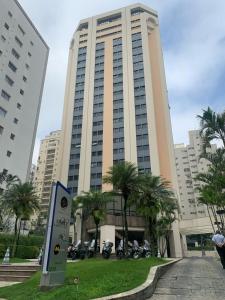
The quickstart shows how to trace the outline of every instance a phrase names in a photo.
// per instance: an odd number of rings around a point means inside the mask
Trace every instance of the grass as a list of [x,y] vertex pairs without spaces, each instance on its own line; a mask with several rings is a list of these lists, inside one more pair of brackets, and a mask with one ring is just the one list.
[[[55,288],[47,292],[41,292],[39,288],[40,276],[40,272],[37,273],[25,282],[21,284],[8,287],[0,288],[0,297],[5,298],[8,300],[49,300],[58,299],[69,300],[73,299],[86,300],[122,292],[135,288],[145,281],[151,267],[156,265],[163,264],[165,260],[157,258],[148,258],[150,259],[130,260],[114,260],[92,259],[82,261],[75,263],[71,263],[67,264],[66,278],[65,283],[63,286]],[[78,296],[77,293],[77,287],[73,282],[76,276],[80,278],[78,289]]]
[[[19,263],[30,262],[28,259],[14,258],[10,258],[10,264],[13,263]],[[1,259],[0,261],[0,265],[2,263],[3,259]]]

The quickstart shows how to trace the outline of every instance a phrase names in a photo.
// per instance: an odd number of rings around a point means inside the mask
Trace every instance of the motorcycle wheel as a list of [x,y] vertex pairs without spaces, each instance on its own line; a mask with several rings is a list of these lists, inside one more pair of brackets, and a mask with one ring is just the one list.
[[146,258],[150,258],[151,257],[151,253],[150,252],[146,252],[145,257]]
[[110,254],[105,252],[102,253],[103,258],[108,259],[110,256]]
[[136,259],[140,258],[139,257],[139,253],[137,252],[136,252],[133,254],[133,258]]
[[118,251],[117,253],[117,257],[120,259],[122,259],[123,255],[123,252],[122,251]]

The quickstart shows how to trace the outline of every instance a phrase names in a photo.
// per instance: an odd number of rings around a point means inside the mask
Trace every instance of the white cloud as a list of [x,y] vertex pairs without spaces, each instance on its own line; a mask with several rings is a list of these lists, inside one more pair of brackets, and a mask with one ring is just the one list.
[[[224,67],[225,55],[225,36],[223,28],[225,28],[225,20],[224,16],[225,6],[225,0],[217,0],[216,3],[210,0],[163,0],[145,0],[141,2],[158,11],[159,15],[167,81],[175,142],[178,143],[187,141],[187,130],[197,128],[198,124],[195,116],[209,104],[214,109],[222,108],[224,100],[220,94],[217,85]],[[68,0],[64,1],[58,0],[19,0],[35,25],[50,47],[50,53],[37,135],[37,140],[41,139],[51,131],[59,129],[61,125],[68,54],[69,44],[73,33],[78,23],[82,19],[130,4],[136,3],[130,0],[75,0]],[[213,96],[211,101],[208,95]]]

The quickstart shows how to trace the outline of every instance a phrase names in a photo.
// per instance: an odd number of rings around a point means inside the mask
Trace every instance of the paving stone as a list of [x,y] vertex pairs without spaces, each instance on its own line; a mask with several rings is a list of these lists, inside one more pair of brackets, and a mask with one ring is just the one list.
[[157,284],[156,289],[153,295],[149,300],[218,300],[225,300],[225,270],[223,270],[219,261],[214,258],[206,258],[187,258],[173,265],[159,280]]

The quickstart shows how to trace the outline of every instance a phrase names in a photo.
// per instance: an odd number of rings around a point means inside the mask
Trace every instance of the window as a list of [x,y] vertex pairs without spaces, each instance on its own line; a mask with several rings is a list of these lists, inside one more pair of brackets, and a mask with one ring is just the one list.
[[18,119],[16,118],[14,118],[14,123],[17,124],[18,124]]
[[6,110],[1,107],[0,108],[0,116],[6,117],[5,116],[7,112]]
[[30,68],[28,64],[25,64],[26,69],[29,70],[29,68]]
[[10,97],[11,97],[8,93],[3,90],[1,91],[1,95],[5,100],[9,101]]
[[27,79],[24,75],[23,77],[23,81],[26,82],[27,80]]
[[12,17],[13,16],[11,12],[9,10],[8,13],[9,17]]
[[10,157],[12,153],[11,151],[7,151],[7,156]]
[[20,94],[23,95],[24,95],[24,92],[21,88],[20,90]]
[[4,26],[8,31],[9,29],[9,25],[6,23],[5,22]]
[[18,27],[20,31],[24,36],[25,34],[25,33],[21,26],[19,24]]
[[2,55],[2,51],[0,49],[0,57]]
[[12,140],[14,140],[15,136],[15,134],[11,133],[10,138]]
[[15,36],[15,40],[20,48],[21,46],[22,48],[23,44],[17,36]]
[[3,128],[0,124],[0,135],[4,134],[3,133],[4,127]]
[[11,52],[14,57],[18,59],[19,59],[20,56],[17,51],[13,48]]
[[17,103],[17,108],[20,109],[21,109],[21,104],[19,103]]
[[5,81],[11,86],[15,83],[14,82],[7,74],[5,77]]
[[6,38],[2,35],[1,34],[1,39],[4,43],[5,42]]
[[31,57],[32,56],[30,52],[28,52],[28,56]]
[[33,46],[34,45],[32,41],[30,41],[30,44]]
[[9,61],[8,65],[10,69],[14,72],[16,72],[17,68],[13,63]]

